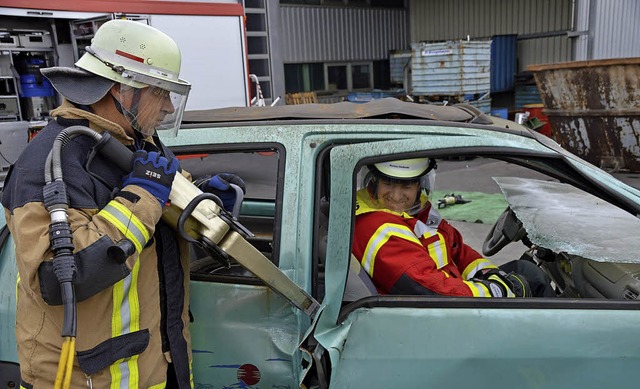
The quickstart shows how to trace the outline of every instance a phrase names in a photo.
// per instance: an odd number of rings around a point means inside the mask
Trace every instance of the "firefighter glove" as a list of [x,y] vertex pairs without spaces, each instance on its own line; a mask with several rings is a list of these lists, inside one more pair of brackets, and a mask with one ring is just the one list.
[[[477,276],[481,282],[487,286],[491,292],[492,296],[497,297],[532,297],[532,293],[528,282],[524,276],[513,272],[507,273],[499,269],[489,269],[488,271],[480,272]],[[500,287],[502,294],[498,295],[497,287]]]
[[222,173],[212,176],[200,178],[194,184],[202,190],[213,194],[219,197],[223,204],[224,209],[230,212],[232,211],[237,199],[236,191],[230,186],[233,184],[241,188],[243,193],[246,193],[246,186],[244,181],[237,175],[230,173]]
[[130,185],[135,185],[144,189],[154,196],[162,206],[166,206],[171,190],[171,188],[175,175],[179,168],[179,164],[177,158],[167,158],[161,155],[157,152],[148,152],[143,150],[139,150],[134,153],[134,159],[131,173],[123,178],[123,187]]
[[517,297],[532,297],[532,292],[529,283],[525,277],[516,273],[512,272],[510,273],[506,273],[507,281],[511,281],[511,289],[516,296]]

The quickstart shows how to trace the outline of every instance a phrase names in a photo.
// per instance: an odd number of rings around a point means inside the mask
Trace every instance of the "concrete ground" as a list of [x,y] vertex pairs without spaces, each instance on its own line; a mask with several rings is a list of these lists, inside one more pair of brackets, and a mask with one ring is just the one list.
[[[502,176],[521,176],[540,179],[546,179],[546,176],[533,172],[529,172],[519,167],[495,160],[477,158],[472,160],[459,161],[453,160],[438,160],[438,165],[436,183],[436,190],[440,190],[440,188],[449,188],[461,191],[475,191],[487,193],[499,193],[499,187],[491,180],[482,180],[478,178],[487,177],[498,174]],[[636,173],[624,172],[616,172],[611,174],[621,181],[640,190],[640,172]]]

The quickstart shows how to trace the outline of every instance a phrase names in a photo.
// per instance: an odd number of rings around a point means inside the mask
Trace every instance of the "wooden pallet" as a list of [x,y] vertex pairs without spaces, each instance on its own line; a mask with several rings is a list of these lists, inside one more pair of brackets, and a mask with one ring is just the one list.
[[314,103],[318,103],[318,99],[315,92],[303,92],[299,93],[290,93],[285,95],[285,103],[288,105],[307,104]]

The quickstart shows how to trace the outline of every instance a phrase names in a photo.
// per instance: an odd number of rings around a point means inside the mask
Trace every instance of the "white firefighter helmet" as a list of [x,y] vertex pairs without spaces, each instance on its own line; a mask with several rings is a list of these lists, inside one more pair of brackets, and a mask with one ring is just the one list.
[[364,186],[368,188],[370,194],[373,199],[377,201],[377,189],[379,180],[384,179],[394,182],[419,182],[420,189],[416,196],[416,200],[412,206],[403,211],[413,216],[418,213],[428,205],[428,196],[433,190],[435,182],[435,174],[437,166],[435,159],[427,158],[414,158],[408,159],[389,161],[377,163],[368,166],[369,172],[365,178]]
[[[89,72],[121,84],[120,96],[113,96],[120,102],[123,113],[134,128],[146,135],[151,135],[154,130],[171,130],[176,133],[180,123],[191,84],[179,78],[181,63],[181,52],[174,40],[159,30],[140,22],[125,20],[112,20],[105,23],[99,28],[83,56],[76,62],[76,66]],[[126,99],[125,94],[132,92],[136,97]],[[145,91],[148,96],[145,100],[140,96]]]

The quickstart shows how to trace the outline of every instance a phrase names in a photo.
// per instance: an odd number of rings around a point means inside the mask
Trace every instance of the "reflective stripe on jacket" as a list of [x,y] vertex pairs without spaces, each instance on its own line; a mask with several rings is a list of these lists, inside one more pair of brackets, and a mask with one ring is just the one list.
[[[94,387],[142,388],[166,386],[168,360],[174,363],[181,388],[192,387],[188,303],[188,251],[186,243],[158,232],[163,223],[157,224],[163,211],[154,197],[142,188],[131,185],[118,191],[124,173],[99,155],[91,156],[92,141],[87,136],[77,136],[66,146],[62,155],[62,167],[70,204],[68,217],[73,233],[74,252],[78,270],[76,279],[77,317],[76,355],[71,387],[86,387],[89,376]],[[16,245],[16,256],[19,273],[16,335],[21,372],[24,383],[37,387],[53,387],[61,345],[62,307],[51,264],[52,255],[48,238],[50,217],[43,204],[44,164],[55,137],[65,127],[78,124],[88,126],[99,132],[108,131],[117,139],[128,145],[133,143],[121,127],[66,103],[57,119],[49,123],[29,144],[11,170],[5,184],[2,200],[8,225]],[[106,256],[106,249],[125,237],[132,241],[136,250],[123,264]],[[170,253],[159,258],[157,252],[161,244],[163,253]]]
[[356,201],[356,224],[352,250],[372,279],[381,294],[430,294],[460,296],[491,297],[489,291],[482,283],[470,281],[479,269],[497,267],[464,243],[461,234],[430,206],[414,217],[404,213],[400,213],[378,208],[365,187],[357,192]]

